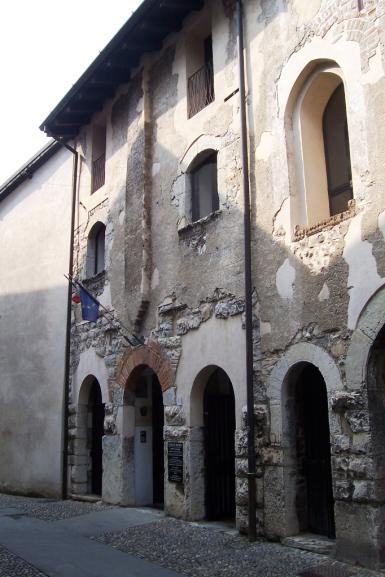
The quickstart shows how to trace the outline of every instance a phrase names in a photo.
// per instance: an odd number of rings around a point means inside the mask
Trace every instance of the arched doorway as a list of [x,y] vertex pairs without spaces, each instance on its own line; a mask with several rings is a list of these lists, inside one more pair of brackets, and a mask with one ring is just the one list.
[[103,459],[103,451],[102,446],[104,430],[104,418],[105,414],[102,399],[101,389],[98,381],[93,375],[89,375],[84,380],[80,390],[77,411],[77,446],[75,456],[78,462],[74,470],[74,480],[72,489],[74,493],[87,494],[102,495]]
[[308,532],[335,538],[335,532],[330,449],[330,438],[328,414],[328,406],[326,386],[320,371],[314,366],[308,363],[302,363],[293,369],[287,387],[286,407],[288,423],[289,458],[287,462],[292,469],[292,485],[285,490],[294,492],[293,499],[299,532]]
[[234,519],[235,514],[235,401],[233,388],[230,380],[225,372],[219,368],[215,368],[207,381],[204,389],[203,402],[205,485],[205,506],[206,516],[208,520]]
[[135,505],[142,505],[163,507],[164,501],[164,444],[163,439],[164,411],[162,390],[156,373],[150,368],[146,366],[137,367],[130,379],[130,389],[126,389],[124,403],[133,405],[133,410],[135,426],[134,435],[134,471],[135,493]]

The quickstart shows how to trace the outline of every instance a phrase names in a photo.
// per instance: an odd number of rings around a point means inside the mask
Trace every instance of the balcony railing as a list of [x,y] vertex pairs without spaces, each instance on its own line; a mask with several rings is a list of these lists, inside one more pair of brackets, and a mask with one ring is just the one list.
[[190,118],[209,104],[214,101],[215,96],[214,93],[213,68],[211,64],[206,64],[192,75],[188,80],[188,118]]
[[102,155],[92,162],[92,184],[91,191],[92,193],[99,189],[100,187],[104,185],[105,181],[105,152]]

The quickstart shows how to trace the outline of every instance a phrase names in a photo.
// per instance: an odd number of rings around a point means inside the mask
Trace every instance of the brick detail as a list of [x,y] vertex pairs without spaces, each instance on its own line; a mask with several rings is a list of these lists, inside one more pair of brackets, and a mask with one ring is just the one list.
[[330,228],[356,215],[356,206],[355,199],[348,200],[348,209],[341,213],[332,216],[309,227],[303,227],[299,225],[296,225],[294,233],[294,240],[296,241],[301,240],[307,236],[310,236],[319,232],[327,228]]
[[160,383],[162,391],[165,391],[173,385],[175,380],[175,369],[165,354],[159,343],[151,339],[148,344],[132,350],[127,350],[124,354],[118,367],[116,383],[124,388],[129,388],[133,390],[135,386],[135,377],[136,369],[145,366],[150,367],[156,374]]

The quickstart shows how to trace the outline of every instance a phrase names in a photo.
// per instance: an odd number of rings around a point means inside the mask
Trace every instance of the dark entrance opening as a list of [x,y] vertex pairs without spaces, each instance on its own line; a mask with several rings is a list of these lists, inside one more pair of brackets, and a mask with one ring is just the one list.
[[163,439],[164,417],[164,411],[162,390],[157,375],[150,367],[143,365],[136,368],[135,381],[135,393],[131,401],[134,405],[132,416],[135,420],[134,454],[135,462],[134,470],[135,504],[139,506],[154,506],[162,508],[164,501],[164,443]]
[[311,365],[305,365],[300,374],[295,387],[295,403],[297,415],[296,422],[297,484],[297,497],[296,501],[300,530],[327,536],[331,538],[335,538],[334,507],[331,467],[327,393],[325,383],[321,374],[317,368]]
[[100,495],[102,494],[102,476],[103,472],[102,457],[102,440],[104,432],[104,404],[102,403],[102,399],[100,387],[96,379],[92,383],[89,397],[88,412],[91,418],[89,433],[91,464],[91,491],[93,494]]
[[234,519],[235,515],[235,449],[234,445],[235,425],[235,400],[231,381],[223,370],[218,368],[212,373],[205,387],[203,403],[204,419],[205,467],[205,506],[207,519],[212,520]]
[[164,410],[162,392],[158,377],[153,372],[152,379],[152,437],[153,441],[152,448],[153,474],[153,504],[156,506],[163,506],[164,500],[164,443],[163,438],[164,416]]

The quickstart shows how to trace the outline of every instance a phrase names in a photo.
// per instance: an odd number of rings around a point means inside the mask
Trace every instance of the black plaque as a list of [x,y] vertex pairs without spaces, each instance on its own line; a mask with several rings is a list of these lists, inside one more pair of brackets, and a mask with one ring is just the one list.
[[183,442],[168,442],[168,481],[176,483],[183,483]]

